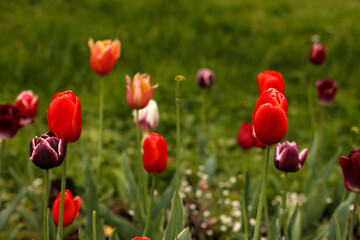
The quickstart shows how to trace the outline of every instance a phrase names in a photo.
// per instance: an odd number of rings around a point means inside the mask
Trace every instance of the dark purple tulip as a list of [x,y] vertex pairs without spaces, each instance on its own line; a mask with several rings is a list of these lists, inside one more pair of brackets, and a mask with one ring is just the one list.
[[39,137],[34,137],[30,143],[30,160],[37,166],[43,169],[50,169],[59,166],[63,161],[65,157],[67,144],[63,139],[59,139],[53,132],[49,132]]
[[335,95],[337,91],[337,86],[336,82],[332,79],[329,78],[322,81],[318,80],[317,82],[316,80],[316,87],[318,91],[318,102],[322,105],[329,105],[334,99]]
[[196,80],[198,85],[203,88],[207,88],[210,87],[215,79],[215,75],[214,72],[208,69],[200,69],[197,74]]
[[11,104],[2,104],[4,105],[0,105],[0,138],[7,139],[8,139],[12,138],[23,125],[20,124],[21,112],[17,107]]
[[305,161],[308,151],[308,149],[303,149],[299,154],[299,151],[296,143],[295,142],[291,142],[285,141],[285,142],[281,144],[279,143],[277,144],[275,154],[275,158],[274,160],[276,168],[282,171],[289,172],[296,172],[301,168]]
[[323,45],[319,43],[315,43],[314,45],[313,43],[311,50],[309,59],[314,65],[318,65],[322,64],[325,60],[326,56],[326,49]]
[[352,151],[351,151],[349,155],[346,157],[340,157],[339,160],[343,172],[344,178],[344,184],[347,189],[352,191],[359,192],[360,192],[360,149],[356,149]]

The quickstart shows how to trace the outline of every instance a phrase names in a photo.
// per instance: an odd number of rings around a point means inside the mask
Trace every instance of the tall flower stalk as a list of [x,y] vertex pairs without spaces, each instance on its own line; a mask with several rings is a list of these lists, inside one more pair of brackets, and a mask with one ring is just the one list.
[[46,170],[45,173],[45,186],[44,203],[43,221],[43,239],[46,240],[47,240],[49,236],[48,235],[48,208],[49,190],[49,170]]
[[65,158],[62,164],[62,168],[61,185],[61,193],[60,202],[59,217],[59,221],[58,226],[57,235],[61,240],[63,236],[63,224],[64,206],[64,199],[66,184],[66,158]]
[[146,223],[143,234],[141,235],[145,237],[147,235],[151,221],[152,216],[152,212],[154,199],[155,186],[156,182],[156,178],[155,174],[152,174],[152,178],[151,179],[152,183],[151,184],[150,197],[149,208],[148,215]]
[[98,149],[98,159],[96,168],[95,168],[97,172],[97,178],[99,178],[98,175],[99,175],[102,159],[102,148],[103,142],[102,144],[103,134],[103,115],[104,89],[104,82],[103,84],[104,79],[102,77],[100,80],[100,85],[99,109],[99,130]]
[[254,240],[258,240],[259,239],[260,229],[261,220],[262,216],[262,212],[264,204],[264,202],[266,198],[266,193],[268,177],[269,156],[270,154],[270,145],[267,145],[266,149],[265,162],[263,170],[263,179],[262,184],[260,197],[257,211],[256,224],[254,232]]

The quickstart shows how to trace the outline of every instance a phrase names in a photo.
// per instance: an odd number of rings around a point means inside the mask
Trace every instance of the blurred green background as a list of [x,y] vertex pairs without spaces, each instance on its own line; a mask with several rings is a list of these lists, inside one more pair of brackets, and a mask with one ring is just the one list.
[[[326,156],[331,156],[340,145],[343,149],[343,155],[347,155],[354,142],[350,130],[351,126],[359,126],[360,67],[360,28],[359,21],[360,1],[316,0],[312,1],[290,0],[257,1],[245,0],[215,0],[201,1],[175,0],[123,1],[105,0],[49,1],[14,0],[0,2],[0,103],[14,103],[17,95],[23,90],[31,89],[40,99],[39,111],[35,123],[18,132],[14,138],[6,142],[5,159],[1,168],[2,182],[9,191],[16,188],[11,184],[13,180],[8,171],[10,167],[20,174],[24,172],[24,181],[29,181],[28,171],[34,171],[35,177],[43,177],[40,169],[27,169],[28,145],[31,139],[47,131],[46,111],[55,93],[71,89],[81,100],[83,116],[83,131],[81,140],[84,144],[90,160],[96,159],[99,78],[89,67],[89,56],[88,39],[100,40],[118,38],[121,42],[121,57],[110,74],[105,77],[104,166],[101,170],[103,174],[118,164],[121,152],[126,150],[130,153],[136,143],[130,107],[126,103],[124,74],[132,76],[137,72],[150,74],[153,84],[159,84],[152,97],[158,102],[160,113],[160,124],[156,131],[162,134],[168,142],[170,156],[175,156],[175,105],[174,101],[175,75],[182,74],[188,79],[184,84],[182,110],[183,157],[187,165],[198,165],[197,131],[200,126],[200,114],[203,94],[206,100],[207,119],[210,142],[208,151],[216,155],[218,160],[218,172],[235,173],[239,170],[243,153],[237,149],[236,140],[239,125],[244,121],[251,121],[252,112],[258,97],[256,75],[268,69],[279,71],[283,74],[289,106],[289,126],[286,140],[297,141],[300,148],[309,147],[314,132],[311,128],[307,97],[309,84],[314,86],[311,90],[316,117],[320,117],[320,108],[315,100],[317,96],[314,83],[316,79],[333,78],[338,84],[338,92],[334,102],[326,108],[325,122]],[[315,68],[314,76],[311,80],[312,65],[308,59],[312,42],[316,38],[327,47],[327,58],[324,64]],[[81,165],[80,142],[69,145],[69,174],[81,188],[82,177],[76,174]],[[205,91],[196,85],[195,77],[199,68],[210,68],[216,73],[216,79],[212,87]],[[260,163],[261,153],[254,151],[257,155],[255,163]],[[251,166],[257,174],[260,164],[255,164]],[[172,175],[171,162],[167,175]],[[337,177],[342,177],[337,166]],[[59,176],[58,168],[53,174]]]

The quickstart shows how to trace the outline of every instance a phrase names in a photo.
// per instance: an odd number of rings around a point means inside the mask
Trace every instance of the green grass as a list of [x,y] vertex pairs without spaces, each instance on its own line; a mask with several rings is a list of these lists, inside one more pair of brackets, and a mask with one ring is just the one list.
[[[19,132],[16,137],[6,142],[5,160],[1,170],[2,182],[9,193],[16,191],[17,187],[7,169],[11,167],[22,176],[25,181],[29,181],[26,165],[28,160],[28,148],[30,139],[47,131],[46,111],[53,96],[58,92],[70,89],[79,97],[82,104],[83,128],[82,139],[91,162],[96,159],[99,78],[89,68],[89,51],[87,42],[90,37],[96,40],[119,38],[122,45],[121,56],[114,69],[105,79],[104,148],[105,164],[102,170],[104,175],[112,168],[118,166],[121,152],[126,150],[132,155],[131,150],[136,144],[130,107],[126,104],[124,74],[132,76],[138,71],[150,74],[153,84],[159,83],[159,88],[155,90],[153,97],[158,103],[160,110],[160,125],[156,131],[162,134],[168,142],[170,156],[175,156],[175,105],[174,101],[175,75],[182,74],[188,79],[184,84],[182,110],[183,158],[189,168],[196,168],[199,164],[197,142],[197,129],[200,125],[201,96],[203,90],[197,87],[195,79],[198,68],[212,68],[217,76],[212,89],[206,90],[207,118],[210,134],[210,142],[207,151],[216,154],[218,161],[218,180],[239,172],[244,153],[236,147],[236,138],[239,125],[244,121],[249,121],[258,96],[256,77],[258,73],[270,69],[283,73],[289,105],[289,127],[286,140],[297,141],[300,148],[309,147],[313,136],[307,102],[307,89],[309,82],[330,77],[337,81],[339,88],[334,103],[326,108],[326,158],[330,158],[340,145],[343,149],[342,154],[346,155],[352,148],[353,141],[350,128],[359,125],[358,117],[360,88],[360,44],[360,26],[358,22],[360,4],[357,0],[341,1],[325,1],[276,0],[272,1],[228,0],[193,1],[179,0],[170,1],[152,0],[117,1],[113,0],[75,1],[23,1],[15,0],[0,2],[0,76],[1,82],[0,103],[14,102],[17,95],[23,90],[32,89],[40,98],[39,113],[34,124]],[[311,65],[308,60],[312,37],[316,33],[327,48],[327,58],[324,64],[316,68],[315,79],[310,79]],[[82,176],[76,175],[81,166],[80,142],[69,146],[69,174],[82,190]],[[309,169],[306,165],[304,170],[293,176],[293,191],[300,191]],[[250,152],[255,159],[251,164],[251,170],[255,175],[260,171],[261,153],[255,149]],[[343,179],[340,169],[337,165],[332,176],[334,186]],[[108,190],[114,185],[113,181],[104,178],[100,188]],[[31,166],[36,177],[42,177],[43,172]],[[175,164],[171,163],[166,176],[171,176]],[[316,115],[320,116],[320,107],[315,107]],[[58,168],[53,175],[61,176]],[[316,104],[316,92],[314,88],[313,97]]]

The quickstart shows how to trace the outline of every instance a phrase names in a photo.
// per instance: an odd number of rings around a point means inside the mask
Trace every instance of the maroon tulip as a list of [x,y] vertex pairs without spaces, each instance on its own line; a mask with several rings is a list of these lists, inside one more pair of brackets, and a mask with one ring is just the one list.
[[63,139],[59,139],[53,132],[49,132],[38,137],[33,138],[30,144],[30,160],[37,166],[43,169],[50,169],[59,166],[63,161],[65,157],[67,144]]
[[352,151],[351,151],[349,155],[346,157],[340,157],[339,160],[343,173],[345,181],[344,180],[345,187],[349,190],[356,192],[360,192],[360,149],[356,149]]
[[256,143],[256,139],[253,134],[253,128],[252,124],[248,123],[249,122],[244,122],[240,127],[238,134],[237,141],[239,146],[244,149],[249,149],[253,147]]
[[336,82],[332,79],[329,78],[322,81],[318,80],[317,82],[316,80],[316,87],[318,91],[318,102],[322,105],[329,105],[334,99],[335,95],[337,91],[337,86]]
[[200,69],[197,74],[196,80],[198,85],[203,88],[209,88],[212,84],[215,79],[215,75],[214,72],[209,69]]
[[15,135],[19,129],[33,122],[34,121],[28,120],[21,120],[21,111],[15,106],[11,104],[2,104],[4,105],[0,105],[0,138],[5,139],[9,139],[15,136]]
[[323,45],[319,43],[315,43],[314,45],[313,43],[311,50],[309,58],[311,62],[315,65],[319,65],[323,63],[325,61],[326,55],[326,49]]
[[37,95],[34,95],[32,91],[28,90],[29,91],[24,91],[20,93],[16,99],[16,106],[20,109],[21,113],[21,118],[34,118],[36,115],[38,111],[38,107],[39,99]]
[[305,161],[308,151],[308,149],[303,149],[299,154],[299,151],[296,143],[294,142],[290,142],[286,141],[282,144],[278,143],[276,147],[274,162],[276,167],[276,168],[282,171],[289,172],[295,172],[299,170],[301,168]]

